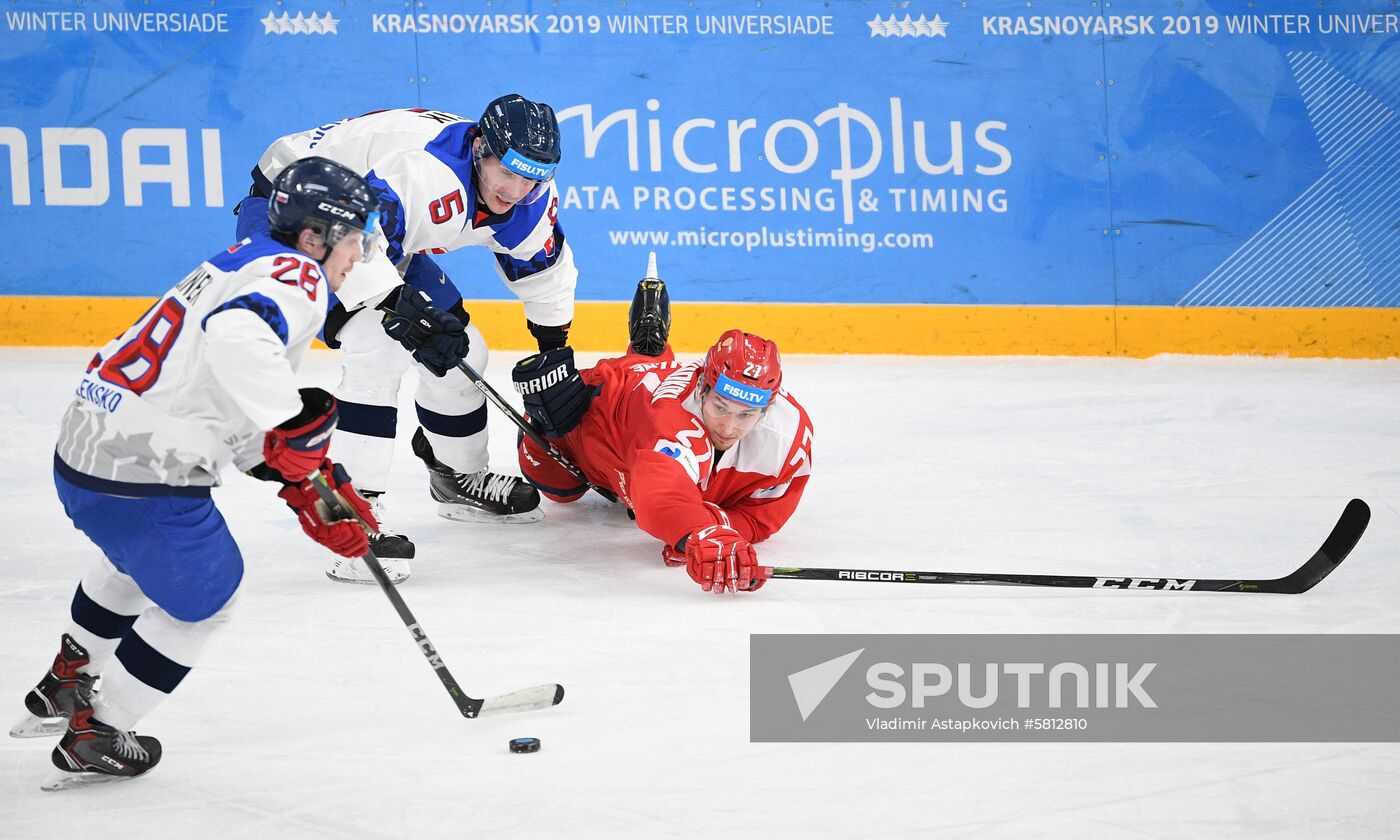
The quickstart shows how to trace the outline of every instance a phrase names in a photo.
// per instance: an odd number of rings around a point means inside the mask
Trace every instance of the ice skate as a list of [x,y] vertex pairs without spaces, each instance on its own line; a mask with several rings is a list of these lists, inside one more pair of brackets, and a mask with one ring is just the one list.
[[361,495],[369,501],[375,518],[379,525],[379,533],[369,537],[369,547],[381,561],[390,560],[409,560],[415,558],[415,544],[406,536],[398,533],[386,524],[385,509],[383,494],[362,491]]
[[87,651],[68,634],[63,634],[60,649],[49,672],[25,697],[26,715],[12,726],[9,733],[11,737],[20,738],[55,736],[65,731],[76,706],[86,701],[86,696],[92,691],[96,678],[78,672],[79,668],[90,662]]
[[[362,559],[336,556],[326,569],[326,576],[333,581],[360,584],[376,584],[377,582],[372,572]],[[376,556],[391,584],[397,585],[408,579],[412,571],[407,560],[378,557],[377,551]]]
[[458,521],[516,524],[535,522],[543,518],[538,491],[521,477],[496,474],[484,469],[475,473],[458,473],[435,459],[431,446],[420,427],[412,439],[413,450],[429,467],[430,493],[439,504],[439,516]]
[[63,737],[50,756],[55,769],[40,787],[46,791],[59,791],[81,786],[131,779],[146,773],[158,763],[161,757],[161,745],[156,738],[118,730],[95,719],[92,706],[83,698],[74,710]]
[[665,284],[658,276],[654,251],[649,256],[647,274],[638,284],[628,315],[630,352],[648,356],[660,356],[667,344],[671,322],[668,293]]

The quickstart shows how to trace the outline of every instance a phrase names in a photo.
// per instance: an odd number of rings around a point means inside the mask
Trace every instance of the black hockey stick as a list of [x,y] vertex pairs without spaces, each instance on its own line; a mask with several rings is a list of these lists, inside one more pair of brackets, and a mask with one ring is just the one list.
[[[463,692],[391,581],[372,550],[367,549],[362,559],[389,600],[463,716],[469,718],[476,718],[486,714],[527,711],[546,708],[560,703],[564,695],[563,686],[556,684],[546,684],[484,699],[471,698]],[[369,533],[376,533],[328,483],[323,473],[318,470],[310,475],[308,479],[335,520],[354,520]]]
[[548,455],[576,479],[612,502],[618,502],[617,495],[611,491],[594,483],[575,465],[517,411],[464,360],[458,363],[457,368],[463,372],[472,383],[528,437]]
[[1352,499],[1319,550],[1303,565],[1285,577],[1272,579],[1220,579],[1101,577],[1071,575],[931,572],[820,568],[763,567],[765,578],[935,584],[967,584],[1111,589],[1168,592],[1224,592],[1298,594],[1308,591],[1326,577],[1345,559],[1364,533],[1370,518],[1370,509],[1363,500]]

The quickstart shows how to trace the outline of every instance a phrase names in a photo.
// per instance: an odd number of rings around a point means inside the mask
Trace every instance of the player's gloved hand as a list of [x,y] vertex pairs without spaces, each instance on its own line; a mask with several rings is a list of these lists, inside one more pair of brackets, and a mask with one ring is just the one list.
[[[338,554],[348,557],[360,557],[368,551],[368,538],[365,530],[353,519],[335,520],[310,481],[304,479],[299,482],[287,485],[278,494],[296,513],[304,531],[314,540]],[[321,464],[321,472],[326,476],[328,485],[339,493],[359,517],[377,533],[379,527],[368,502],[354,489],[344,468],[325,458]]]
[[712,525],[694,531],[683,540],[688,575],[706,591],[718,594],[756,591],[765,581],[753,547],[734,530],[726,525]]
[[265,434],[263,452],[265,463],[291,482],[300,482],[324,461],[337,421],[338,413],[336,400],[328,393],[318,388],[304,388],[300,390],[303,406],[301,412]]
[[579,424],[588,406],[599,390],[585,384],[575,366],[573,348],[565,347],[525,358],[516,364],[512,372],[514,387],[521,396],[527,412],[532,420],[537,422],[546,436],[554,438],[561,437]]
[[[686,554],[683,548],[679,550],[669,545],[663,545],[662,550],[663,563],[669,567],[687,566]],[[709,501],[704,501],[703,504],[715,523],[727,526],[731,524],[728,514],[724,509]]]
[[417,361],[439,378],[466,358],[469,345],[464,323],[450,312],[443,311],[434,306],[427,294],[405,285],[399,289],[391,310],[386,312],[382,325],[388,335],[402,344]]

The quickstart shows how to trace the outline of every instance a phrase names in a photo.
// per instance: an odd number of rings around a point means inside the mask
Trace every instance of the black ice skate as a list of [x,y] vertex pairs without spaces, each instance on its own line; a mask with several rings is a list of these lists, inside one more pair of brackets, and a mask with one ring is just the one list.
[[137,735],[133,732],[122,732],[95,719],[91,705],[84,699],[74,711],[63,738],[50,755],[55,769],[41,786],[44,791],[58,791],[86,785],[131,779],[146,773],[158,763],[162,754],[160,742],[154,737]]
[[521,477],[495,474],[484,469],[475,473],[458,473],[435,459],[430,443],[420,426],[412,440],[413,451],[429,468],[430,494],[439,504],[439,516],[459,521],[515,524],[539,521],[543,518],[538,491]]
[[77,671],[90,662],[87,651],[68,634],[63,634],[59,651],[48,674],[27,694],[24,701],[27,714],[10,728],[10,737],[21,738],[52,736],[64,732],[76,706],[86,701],[86,697],[92,690],[96,678]]
[[668,340],[671,321],[668,293],[664,282],[658,278],[654,251],[649,256],[646,276],[638,284],[628,315],[630,349],[632,353],[650,356],[659,356],[664,350]]
[[369,537],[369,544],[376,557],[381,560],[406,560],[413,559],[415,555],[415,545],[407,536],[397,533],[386,524],[384,505],[381,493],[362,492],[363,496],[369,501],[375,518],[379,525],[379,533]]

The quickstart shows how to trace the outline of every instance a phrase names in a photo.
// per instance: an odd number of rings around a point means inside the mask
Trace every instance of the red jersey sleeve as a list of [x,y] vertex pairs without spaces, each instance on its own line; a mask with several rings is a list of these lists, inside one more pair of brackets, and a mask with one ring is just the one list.
[[716,464],[705,487],[704,498],[719,505],[730,518],[731,526],[749,542],[756,543],[767,539],[783,527],[796,510],[811,474],[813,426],[805,411],[788,393],[782,391],[780,399],[754,430],[740,442],[738,452]]
[[638,527],[671,546],[697,528],[714,523],[714,516],[704,502],[699,486],[708,475],[713,456],[705,431],[697,419],[673,402],[660,405],[653,415],[655,424],[633,437],[627,465],[628,485],[625,494],[636,516]]
[[782,528],[795,511],[810,476],[805,474],[793,479],[781,496],[758,499],[748,497],[724,509],[730,518],[731,526],[750,543],[757,543],[767,539]]

